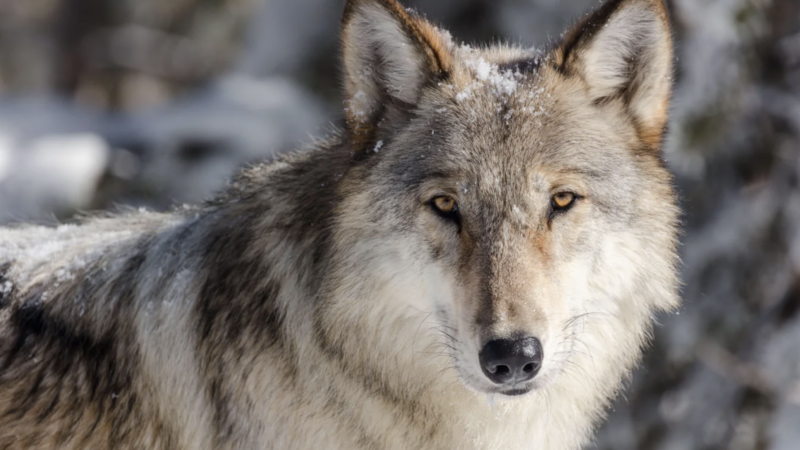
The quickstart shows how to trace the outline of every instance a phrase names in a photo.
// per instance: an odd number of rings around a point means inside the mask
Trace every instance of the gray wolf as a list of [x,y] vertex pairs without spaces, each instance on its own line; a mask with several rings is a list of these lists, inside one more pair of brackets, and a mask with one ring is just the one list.
[[672,48],[667,13],[661,0],[611,0],[568,30],[562,41],[542,51],[499,45],[479,49],[455,44],[448,34],[392,0],[351,0],[346,3],[342,28],[346,129],[316,147],[241,171],[224,192],[205,204],[164,213],[132,212],[84,219],[80,225],[5,228],[0,237],[0,448],[324,449],[574,449],[584,446],[647,342],[654,313],[677,306],[676,233],[678,218],[670,178],[660,156],[670,99]]

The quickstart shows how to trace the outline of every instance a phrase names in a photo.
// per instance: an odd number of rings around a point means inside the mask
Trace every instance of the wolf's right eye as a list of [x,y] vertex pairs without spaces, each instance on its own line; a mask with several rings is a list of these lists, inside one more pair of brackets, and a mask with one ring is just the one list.
[[432,199],[430,203],[432,208],[437,214],[446,219],[454,221],[458,224],[460,222],[459,217],[458,205],[454,198],[447,196],[437,196]]

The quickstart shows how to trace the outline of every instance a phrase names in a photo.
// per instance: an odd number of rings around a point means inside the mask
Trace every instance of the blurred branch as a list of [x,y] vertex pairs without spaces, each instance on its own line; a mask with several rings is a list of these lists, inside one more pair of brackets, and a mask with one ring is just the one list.
[[716,343],[705,338],[698,346],[697,351],[697,358],[718,374],[731,380],[742,386],[745,386],[753,389],[765,396],[774,396],[777,392],[767,374],[756,365],[745,362]]
[[85,72],[87,65],[86,55],[82,50],[88,37],[103,27],[108,27],[112,19],[110,7],[111,3],[106,0],[63,0],[57,14],[55,30],[55,60],[54,87],[56,91],[62,94],[71,96],[77,90],[81,75]]

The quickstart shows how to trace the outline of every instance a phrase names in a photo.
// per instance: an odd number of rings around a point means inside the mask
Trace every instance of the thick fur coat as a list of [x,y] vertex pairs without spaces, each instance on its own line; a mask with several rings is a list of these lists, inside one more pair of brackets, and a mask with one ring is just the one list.
[[[347,129],[314,148],[242,171],[223,194],[204,205],[168,213],[132,212],[66,226],[0,228],[0,449],[137,449],[576,449],[587,444],[606,407],[636,363],[649,336],[654,313],[677,306],[676,253],[677,211],[669,177],[660,156],[670,97],[672,49],[667,13],[661,0],[612,0],[579,22],[559,43],[544,51],[501,46],[478,48],[456,45],[448,34],[391,0],[349,0],[345,8],[342,33]],[[488,342],[516,336],[537,340],[535,377],[503,384],[492,380],[481,354]]]

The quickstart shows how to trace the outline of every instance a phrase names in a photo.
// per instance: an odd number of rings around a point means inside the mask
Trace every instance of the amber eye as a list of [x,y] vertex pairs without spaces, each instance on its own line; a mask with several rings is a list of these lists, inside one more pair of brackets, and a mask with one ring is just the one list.
[[456,202],[452,197],[448,196],[440,196],[433,199],[432,204],[437,211],[443,214],[447,215],[454,214],[457,210],[457,206]]
[[563,210],[568,208],[572,206],[576,199],[576,195],[570,192],[559,192],[552,197],[552,202],[554,209],[559,209]]

